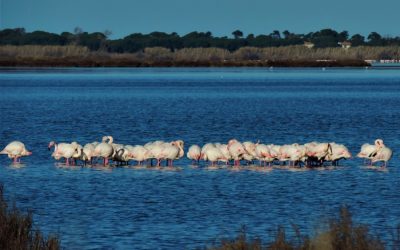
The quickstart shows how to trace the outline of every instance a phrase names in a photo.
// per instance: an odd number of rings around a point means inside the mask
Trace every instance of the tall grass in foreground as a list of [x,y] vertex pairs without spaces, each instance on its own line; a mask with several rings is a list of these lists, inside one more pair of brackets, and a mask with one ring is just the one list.
[[[356,224],[352,221],[352,217],[349,211],[346,207],[340,208],[339,216],[328,221],[325,229],[312,238],[301,235],[299,228],[292,226],[296,236],[291,239],[287,239],[285,231],[282,227],[278,228],[277,232],[274,238],[271,242],[264,243],[258,238],[248,238],[244,228],[235,239],[222,239],[219,243],[207,249],[218,250],[239,250],[253,249],[290,250],[294,249],[299,250],[380,250],[385,249],[385,245],[380,238],[372,233],[367,225]],[[400,227],[398,227],[396,232],[393,236],[392,248],[396,250],[400,249]]]
[[40,231],[33,228],[33,222],[31,214],[23,214],[14,206],[10,208],[4,198],[3,193],[3,186],[0,186],[0,249],[33,249],[37,250],[42,249],[47,249],[51,250],[60,249],[60,243],[58,238],[53,236],[45,237]]

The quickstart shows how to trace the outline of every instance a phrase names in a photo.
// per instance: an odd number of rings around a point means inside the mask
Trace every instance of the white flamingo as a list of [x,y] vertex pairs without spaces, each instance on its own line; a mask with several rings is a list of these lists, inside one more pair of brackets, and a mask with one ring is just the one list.
[[129,151],[129,155],[131,159],[137,161],[139,166],[140,165],[141,165],[143,161],[147,160],[147,155],[148,151],[145,147],[140,145],[137,145],[133,147],[127,147]]
[[308,157],[308,160],[316,160],[318,165],[321,165],[325,158],[330,152],[331,154],[331,148],[329,143],[322,143],[313,142],[309,143],[306,143],[305,145],[306,149],[306,153]]
[[98,143],[94,144],[92,143],[89,143],[85,144],[82,150],[81,160],[82,159],[84,161],[85,165],[87,161],[92,162],[92,159],[95,155],[95,145],[96,147]]
[[75,152],[72,156],[73,161],[72,162],[73,165],[76,165],[76,161],[81,159],[82,157],[83,151],[83,147],[79,144],[76,142],[72,142],[71,145],[75,147]]
[[203,147],[202,154],[203,159],[207,161],[210,161],[212,166],[214,166],[216,162],[221,160],[225,160],[225,158],[220,149],[216,147],[217,146],[210,144],[206,144],[208,145],[207,147]]
[[347,159],[351,158],[351,154],[350,152],[345,145],[341,144],[338,144],[334,142],[331,142],[330,144],[331,148],[331,152],[327,155],[326,160],[331,161],[333,165],[337,165],[339,160],[343,159]]
[[255,143],[248,141],[244,142],[241,144],[243,145],[245,149],[245,153],[243,155],[243,159],[247,161],[248,163],[252,163],[253,160],[256,159],[256,153],[255,151],[256,147],[259,143],[260,142]]
[[236,166],[240,165],[240,160],[243,159],[243,154],[246,153],[244,146],[238,141],[235,139],[231,139],[228,143],[228,148],[229,152],[232,157],[234,161],[234,165]]
[[161,165],[161,160],[164,159],[164,155],[163,153],[164,147],[168,145],[169,144],[164,142],[158,141],[156,141],[151,144],[145,145],[145,149],[147,147],[148,150],[146,154],[146,158],[151,159],[156,159],[157,163],[157,167],[160,167]]
[[70,161],[69,161],[77,152],[77,145],[68,143],[56,143],[55,141],[51,141],[48,146],[48,148],[50,151],[53,146],[54,148],[54,152],[52,153],[52,157],[56,160],[60,160],[61,158],[65,158],[67,167],[70,163]]
[[232,160],[232,157],[228,149],[228,145],[226,144],[215,143],[215,147],[219,149],[219,150],[223,156],[222,158],[218,159],[218,162],[222,162],[226,165],[228,165],[229,161]]
[[[365,160],[370,161],[373,159],[377,152],[384,144],[382,139],[376,139],[373,145],[366,143],[361,146],[361,150],[360,151],[357,155],[357,157],[362,158]],[[371,161],[370,163],[372,163]]]
[[371,160],[371,164],[382,161],[383,162],[383,167],[385,167],[387,166],[387,162],[391,159],[392,155],[392,150],[384,145],[382,141],[382,145],[378,150],[376,154]]
[[168,166],[173,166],[173,161],[180,158],[184,156],[184,151],[183,146],[184,148],[184,143],[182,140],[178,140],[176,141],[170,142],[169,144],[165,144],[162,153],[163,157],[162,158],[167,160],[168,162]]
[[28,151],[23,143],[19,141],[11,141],[0,153],[1,154],[7,154],[9,158],[13,159],[13,164],[18,163],[20,162],[20,158],[25,156],[29,156],[33,153],[29,151]]
[[109,163],[109,159],[113,157],[115,153],[114,149],[112,145],[113,141],[113,137],[111,136],[104,136],[101,143],[100,143],[95,147],[94,156],[103,158],[103,162],[104,166],[108,165]]
[[306,155],[306,150],[304,146],[296,143],[294,144],[288,145],[286,154],[287,153],[289,161],[289,165],[297,166],[295,165],[304,160]]
[[197,145],[193,145],[189,147],[187,154],[187,158],[198,164],[201,157],[201,148]]
[[266,166],[266,163],[268,163],[270,167],[271,165],[271,163],[274,159],[274,157],[271,157],[270,151],[270,147],[264,144],[258,144],[255,149],[256,157],[260,163],[260,166]]

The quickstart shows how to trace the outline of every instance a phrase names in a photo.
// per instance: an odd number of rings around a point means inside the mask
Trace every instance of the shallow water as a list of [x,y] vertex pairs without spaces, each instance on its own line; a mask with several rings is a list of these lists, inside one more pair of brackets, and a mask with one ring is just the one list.
[[[69,249],[92,248],[156,248],[169,249],[202,247],[221,237],[235,235],[242,225],[246,225],[250,234],[260,236],[266,240],[279,224],[288,227],[294,222],[309,234],[327,216],[337,214],[339,205],[348,204],[358,222],[368,223],[387,240],[392,229],[400,222],[399,159],[400,138],[398,130],[400,122],[400,71],[388,69],[258,69],[251,68],[223,69],[123,69],[0,69],[0,148],[13,139],[22,140],[33,153],[31,157],[23,159],[24,164],[18,167],[10,166],[7,157],[0,157],[0,181],[5,185],[7,198],[15,200],[19,207],[33,211],[36,224],[44,231],[59,233],[63,246]],[[159,170],[140,168],[96,168],[66,167],[54,163],[47,148],[49,141],[77,141],[83,144],[97,140],[108,134],[112,134],[117,142],[125,144],[143,144],[152,140],[184,139],[186,148],[193,143],[224,142],[234,137],[240,140],[260,140],[264,143],[303,143],[314,140],[344,142],[355,156],[362,143],[383,137],[385,144],[394,149],[394,155],[387,170],[364,168],[360,159],[347,160],[338,168],[322,170],[291,170],[285,169],[261,170],[254,168],[233,169],[229,168],[215,169],[190,166],[189,160],[183,159],[176,163],[180,168]]]

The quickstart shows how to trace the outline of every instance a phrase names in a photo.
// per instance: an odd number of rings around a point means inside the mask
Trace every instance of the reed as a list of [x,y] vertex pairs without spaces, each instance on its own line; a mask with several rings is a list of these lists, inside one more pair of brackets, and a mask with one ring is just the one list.
[[[323,231],[317,233],[315,237],[311,238],[307,236],[303,236],[300,232],[299,228],[293,225],[294,235],[296,235],[289,240],[283,227],[279,227],[272,241],[264,243],[258,238],[249,238],[243,228],[239,233],[237,237],[231,240],[227,239],[223,239],[217,244],[208,248],[214,250],[235,250],[258,249],[283,250],[339,250],[380,250],[385,249],[385,246],[378,236],[372,233],[367,225],[356,224],[352,221],[352,217],[347,207],[341,207],[337,217],[329,219]],[[397,235],[394,239],[392,245],[393,249],[398,249],[399,235],[400,229],[398,229]]]
[[4,198],[3,193],[3,186],[0,185],[0,249],[36,249],[34,250],[44,249],[53,250],[60,249],[60,242],[57,236],[52,236],[46,237],[38,230],[34,229],[33,224],[32,214],[22,214],[15,206],[15,204],[10,208]]
[[217,61],[234,60],[243,61],[266,60],[367,60],[392,59],[400,59],[400,46],[395,46],[373,47],[365,46],[353,47],[348,49],[336,48],[317,48],[309,49],[301,45],[293,46],[259,48],[255,47],[243,47],[233,52],[224,49],[216,48],[185,48],[174,51],[161,47],[155,47],[147,48],[142,51],[134,53],[126,53],[122,54],[99,51],[92,52],[86,47],[70,45],[66,46],[48,46],[30,45],[18,46],[6,45],[0,47],[0,57],[9,59],[22,58],[44,59],[55,58],[70,58],[72,57],[81,59],[88,58],[111,59],[128,58],[132,60],[147,61],[157,62],[158,61],[184,61],[188,62],[209,61],[213,62]]
[[400,46],[394,46],[376,47],[360,46],[347,49],[337,48],[315,48],[309,49],[301,45],[293,46],[259,48],[253,47],[243,47],[235,51],[231,52],[227,50],[218,48],[185,48],[173,51],[169,49],[161,47],[155,47],[147,48],[142,51],[134,53],[110,53],[103,51],[91,51],[86,47],[70,45],[66,46],[41,46],[33,45],[15,46],[8,45],[4,46],[0,46],[0,66],[85,66],[89,67],[104,66],[127,66],[131,67],[170,66],[260,66],[267,67],[271,66],[286,67],[302,67],[307,66],[311,67],[350,66],[369,66],[364,60],[400,59]]
[[52,58],[75,57],[83,57],[88,56],[90,52],[88,48],[80,46],[69,45],[67,46],[50,46],[30,45],[18,46],[6,45],[4,46],[0,46],[0,57],[5,58],[33,58],[37,59],[42,58]]

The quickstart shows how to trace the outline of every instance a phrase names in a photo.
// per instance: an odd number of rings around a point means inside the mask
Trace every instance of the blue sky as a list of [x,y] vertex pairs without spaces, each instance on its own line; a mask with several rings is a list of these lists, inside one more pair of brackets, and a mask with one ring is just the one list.
[[399,12],[400,6],[400,0],[337,0],[333,1],[323,0],[247,0],[243,1],[233,0],[117,0],[110,1],[100,0],[0,0],[0,29],[8,28],[23,27],[28,31],[43,30],[59,33],[63,31],[71,31],[78,26],[88,32],[111,30],[115,39],[136,32],[148,33],[153,31],[176,32],[183,34],[193,31],[211,31],[215,36],[231,35],[232,30],[241,29],[245,35],[250,33],[257,34],[266,34],[275,29],[282,31],[286,29],[296,33],[305,33],[329,27],[338,30],[348,30],[350,34],[359,33],[366,35],[372,31],[376,31],[383,35],[400,36],[400,16]]

